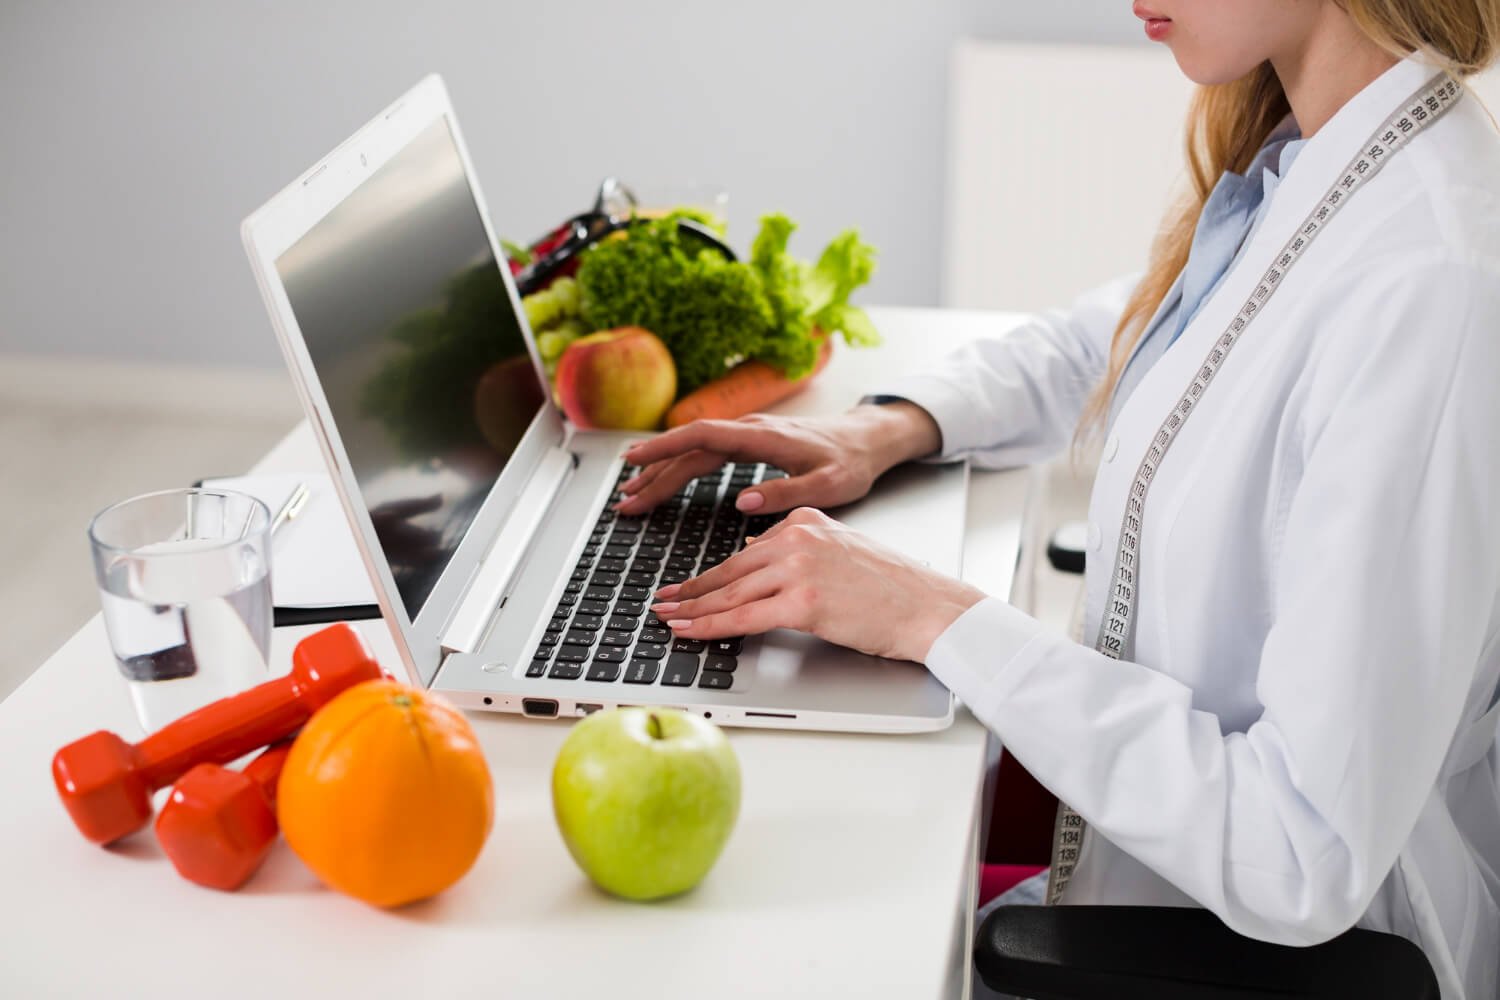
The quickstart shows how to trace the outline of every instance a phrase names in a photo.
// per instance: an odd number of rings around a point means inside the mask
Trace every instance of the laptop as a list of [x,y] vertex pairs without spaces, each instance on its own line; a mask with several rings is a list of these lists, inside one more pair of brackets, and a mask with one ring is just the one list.
[[[732,504],[739,489],[783,472],[757,464],[734,464],[695,481],[647,517],[622,517],[610,508],[629,470],[622,452],[642,434],[577,430],[552,401],[537,346],[490,222],[445,86],[430,75],[242,223],[242,237],[286,360],[411,682],[437,691],[461,707],[544,718],[575,717],[618,705],[675,706],[725,725],[868,732],[929,732],[951,724],[954,699],[921,665],[878,659],[786,630],[710,643],[676,638],[649,610],[654,590],[722,561],[773,519],[741,516]],[[968,467],[957,463],[895,469],[869,497],[834,514],[874,537],[953,575],[960,569]]]

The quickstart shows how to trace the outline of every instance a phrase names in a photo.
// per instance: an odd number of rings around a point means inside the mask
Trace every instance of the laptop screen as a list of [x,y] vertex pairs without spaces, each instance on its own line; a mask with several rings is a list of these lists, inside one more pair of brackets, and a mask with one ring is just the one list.
[[445,118],[438,117],[275,261],[386,560],[409,616],[415,619],[545,397]]

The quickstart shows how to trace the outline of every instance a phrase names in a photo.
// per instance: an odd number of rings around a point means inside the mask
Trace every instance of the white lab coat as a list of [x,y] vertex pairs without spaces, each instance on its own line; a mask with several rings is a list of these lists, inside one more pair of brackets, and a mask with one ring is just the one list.
[[[1435,72],[1408,59],[1356,95],[1302,150],[1239,261],[1189,327],[1140,382],[1108,431],[1090,509],[1085,646],[1073,643],[995,598],[973,607],[934,643],[927,664],[1040,781],[1081,813],[1090,826],[1065,902],[1205,906],[1242,934],[1279,943],[1315,944],[1356,924],[1409,936],[1429,956],[1448,999],[1500,997],[1500,815],[1494,705],[1500,668],[1500,138],[1472,95],[1398,153],[1322,232],[1236,347],[1159,468],[1144,513],[1136,634],[1130,659],[1116,662],[1093,651],[1129,484],[1154,432],[1272,258],[1383,119]],[[997,467],[1032,462],[1069,442],[1085,393],[1099,379],[1127,285],[1112,286],[1004,336],[968,346],[936,370],[885,388],[926,408],[940,424],[945,452]]]

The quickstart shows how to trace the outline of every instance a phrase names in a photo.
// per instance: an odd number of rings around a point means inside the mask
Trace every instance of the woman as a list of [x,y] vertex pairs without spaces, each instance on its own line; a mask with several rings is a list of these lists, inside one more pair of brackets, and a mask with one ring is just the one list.
[[[773,461],[793,475],[740,494],[744,511],[798,510],[719,567],[660,593],[657,611],[681,637],[710,638],[791,626],[875,654],[924,662],[1039,780],[1081,815],[1081,849],[1054,855],[1053,884],[1064,903],[1199,904],[1248,936],[1291,944],[1319,943],[1356,924],[1409,936],[1428,955],[1448,998],[1500,996],[1500,832],[1495,743],[1500,637],[1500,138],[1478,99],[1444,83],[1485,67],[1500,44],[1500,0],[1148,0],[1135,9],[1201,88],[1188,123],[1194,196],[1170,216],[1143,278],[1087,296],[1072,309],[964,349],[933,373],[909,378],[844,416],[823,420],[754,419],[689,425],[636,447],[622,511],[642,512],[726,459]],[[1001,601],[884,550],[811,509],[854,500],[893,464],[929,455],[1016,466],[1061,450],[1078,428],[1106,430],[1091,510],[1085,647],[1068,641]]]

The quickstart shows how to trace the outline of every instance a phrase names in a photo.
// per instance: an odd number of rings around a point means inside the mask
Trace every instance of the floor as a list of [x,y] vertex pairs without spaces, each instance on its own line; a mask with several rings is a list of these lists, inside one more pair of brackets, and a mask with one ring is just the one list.
[[[8,470],[0,483],[0,589],[0,700],[10,693],[98,608],[86,532],[91,515],[112,502],[144,492],[189,484],[200,478],[236,474],[246,470],[294,425],[301,413],[289,380],[282,372],[141,365],[93,361],[0,357],[0,453]],[[1043,520],[1033,537],[1045,539],[1058,522],[1084,517],[1089,475],[1059,461],[1048,468]],[[1079,578],[1056,573],[1040,559],[1032,571],[1029,611],[1065,631],[1075,608]]]
[[73,359],[0,357],[0,451],[6,470],[0,478],[0,600],[0,699],[8,695],[98,608],[86,530],[92,515],[112,502],[143,492],[191,484],[195,479],[243,472],[295,424],[301,412],[292,387],[284,372],[127,364]]

